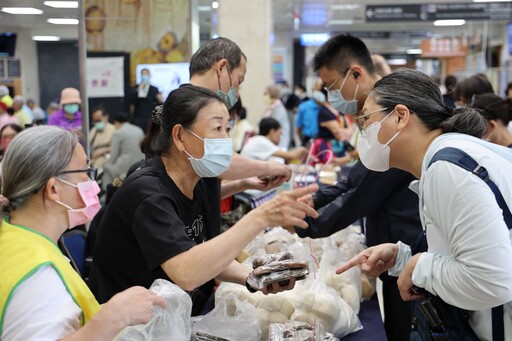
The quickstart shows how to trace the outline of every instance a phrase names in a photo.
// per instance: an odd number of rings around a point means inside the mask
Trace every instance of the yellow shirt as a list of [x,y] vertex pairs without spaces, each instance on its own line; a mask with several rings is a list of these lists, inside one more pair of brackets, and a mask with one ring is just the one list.
[[0,335],[2,335],[3,324],[8,304],[16,288],[28,277],[43,266],[48,265],[53,266],[73,299],[82,311],[82,326],[101,308],[92,293],[77,272],[73,269],[56,244],[47,237],[31,229],[11,224],[4,220],[0,226]]

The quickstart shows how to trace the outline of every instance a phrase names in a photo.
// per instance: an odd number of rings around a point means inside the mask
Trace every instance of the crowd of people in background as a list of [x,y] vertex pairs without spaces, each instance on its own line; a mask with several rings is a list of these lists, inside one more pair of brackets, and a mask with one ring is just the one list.
[[[484,184],[468,179],[464,188],[455,179],[465,176],[464,170],[438,163],[430,167],[423,160],[444,146],[455,145],[478,157],[505,193],[507,204],[512,190],[503,172],[512,170],[507,154],[512,145],[512,82],[501,97],[483,73],[464,78],[446,75],[443,87],[419,71],[391,69],[382,56],[371,54],[361,40],[345,33],[333,37],[319,48],[312,63],[318,78],[310,90],[300,83],[291,86],[282,80],[263,88],[264,113],[253,113],[244,108],[238,91],[248,67],[247,58],[235,43],[222,37],[209,41],[192,56],[190,82],[171,92],[166,100],[152,84],[149,70],[141,69],[141,81],[125,96],[133,111],[108,113],[101,105],[83,113],[80,90],[69,87],[60,90],[59,99],[42,109],[35,100],[12,94],[5,85],[0,85],[0,150],[2,181],[1,204],[7,217],[0,226],[10,234],[0,241],[0,245],[19,243],[21,237],[29,239],[33,249],[49,253],[24,262],[22,270],[13,270],[13,279],[31,277],[20,290],[26,296],[40,284],[60,296],[64,311],[49,329],[50,334],[60,338],[75,330],[78,334],[112,336],[123,327],[147,321],[153,305],[166,304],[146,290],[155,278],[167,278],[192,294],[193,315],[199,315],[206,306],[216,279],[247,285],[248,270],[233,259],[265,227],[281,225],[303,237],[325,237],[366,216],[368,249],[339,269],[339,273],[359,264],[366,273],[383,280],[386,334],[390,340],[407,339],[411,323],[410,301],[419,297],[410,291],[414,284],[440,296],[444,301],[474,311],[469,320],[478,337],[488,337],[490,330],[481,322],[489,320],[491,305],[509,304],[512,292],[502,289],[512,275],[511,268],[492,266],[496,256],[510,256],[511,246],[499,208]],[[293,176],[287,164],[307,162],[314,165],[351,166],[348,181],[318,190],[316,185],[284,193],[250,212],[227,232],[220,233],[220,200],[247,189],[265,191],[278,187]],[[95,200],[113,187],[117,187],[101,211],[102,220],[96,222],[90,291],[53,250],[48,240],[55,242],[69,228],[89,223],[105,201]],[[32,319],[13,313],[14,309],[28,313],[32,310],[16,295],[7,310],[0,336],[29,338],[31,331],[18,332],[16,318],[30,326]],[[487,208],[494,213],[494,223],[474,214],[481,208],[476,199],[485,191]],[[475,241],[461,234],[455,227],[479,235],[481,225],[500,232]],[[410,246],[427,226],[428,247],[417,253]],[[267,294],[294,288],[294,281],[262,290]],[[123,322],[110,326],[116,308],[124,304]],[[88,141],[82,136],[83,115],[89,115]],[[47,238],[16,230],[17,223],[34,230]],[[474,247],[487,250],[486,261],[477,257]],[[442,195],[452,199],[453,206],[441,207]],[[30,165],[24,153],[42,161]],[[38,267],[32,277],[28,275],[30,266]],[[49,259],[55,267],[40,266]],[[91,174],[99,171],[98,185]],[[45,310],[53,312],[49,298]],[[409,189],[412,185],[420,194],[420,198]],[[90,161],[84,154],[90,147]],[[36,317],[48,321],[42,312]],[[250,115],[262,118],[257,123]],[[506,335],[512,332],[506,323]]]

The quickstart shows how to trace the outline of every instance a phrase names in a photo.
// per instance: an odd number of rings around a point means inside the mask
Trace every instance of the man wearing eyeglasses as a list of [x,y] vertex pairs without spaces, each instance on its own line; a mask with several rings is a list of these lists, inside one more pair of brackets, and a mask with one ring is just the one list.
[[[393,169],[383,172],[375,172],[369,170],[359,161],[351,170],[347,181],[321,190],[314,195],[304,199],[317,210],[320,216],[316,219],[308,218],[309,230],[296,229],[299,236],[319,238],[328,236],[348,226],[366,216],[366,236],[368,246],[388,242],[407,241],[413,244],[422,229],[418,213],[418,196],[407,188],[414,179],[412,175],[401,170]],[[368,92],[380,78],[374,68],[370,53],[364,43],[357,38],[344,33],[333,37],[320,47],[313,60],[314,70],[318,72],[328,93],[328,100],[334,108],[346,115],[355,114],[360,135],[365,133],[367,119],[374,115],[381,115],[383,120],[390,110],[382,110],[370,113],[360,113]],[[411,317],[410,304],[402,301],[396,283],[396,278],[384,274],[379,277],[383,280],[383,295],[386,333],[389,340],[409,340]]]

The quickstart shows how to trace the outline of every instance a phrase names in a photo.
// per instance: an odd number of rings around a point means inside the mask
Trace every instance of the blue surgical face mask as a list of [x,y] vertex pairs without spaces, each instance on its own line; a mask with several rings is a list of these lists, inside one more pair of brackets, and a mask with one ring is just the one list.
[[102,131],[104,130],[106,125],[104,121],[100,121],[95,123],[95,127],[97,130],[98,131]]
[[191,134],[204,142],[204,156],[200,159],[194,158],[185,149],[185,153],[189,156],[189,160],[193,169],[199,177],[216,177],[218,176],[228,169],[231,162],[233,151],[232,140],[229,138],[202,138],[188,129],[185,129]]
[[228,75],[230,82],[230,87],[227,93],[224,93],[221,88],[220,78],[218,78],[218,82],[219,88],[216,93],[219,98],[223,101],[228,109],[229,110],[230,109],[237,103],[238,99],[237,94],[236,96],[236,91],[232,83],[231,76],[229,72],[229,68],[227,66]]
[[78,112],[79,110],[79,105],[77,104],[65,104],[63,107],[64,111],[68,114],[74,114]]
[[327,89],[328,93],[328,101],[335,109],[344,114],[357,114],[357,105],[358,103],[356,99],[357,94],[359,85],[359,83],[356,83],[356,88],[354,94],[353,100],[345,100],[341,92],[342,89],[351,71],[348,71],[339,89],[333,90]]
[[148,83],[150,79],[150,75],[149,75],[143,74],[145,75],[141,75],[141,79],[143,83]]

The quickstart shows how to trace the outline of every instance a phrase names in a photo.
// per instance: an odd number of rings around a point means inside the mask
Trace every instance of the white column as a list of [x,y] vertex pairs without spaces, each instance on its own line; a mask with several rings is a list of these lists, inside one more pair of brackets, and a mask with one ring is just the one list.
[[272,84],[271,57],[272,53],[270,39],[272,32],[272,5],[271,0],[255,0],[251,1],[229,0],[219,1],[218,14],[218,35],[232,40],[238,44],[248,59],[247,72],[244,83],[242,84],[240,92],[243,104],[247,109],[249,121],[256,127],[267,105],[263,101],[263,93],[266,86]]

